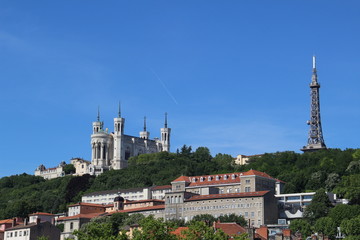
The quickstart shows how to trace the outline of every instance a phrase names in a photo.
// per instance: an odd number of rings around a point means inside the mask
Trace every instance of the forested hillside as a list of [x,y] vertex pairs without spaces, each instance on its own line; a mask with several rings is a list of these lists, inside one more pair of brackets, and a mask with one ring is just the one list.
[[24,174],[0,178],[0,219],[16,216],[23,216],[38,211],[57,213],[66,211],[67,204],[80,201],[82,194],[86,192],[115,189],[119,189],[160,185],[166,185],[181,175],[197,175],[246,171],[250,169],[254,169],[265,172],[276,178],[280,179],[286,182],[285,192],[295,192],[312,191],[322,188],[339,193],[348,198],[354,203],[359,204],[360,200],[360,150],[348,149],[344,150],[336,149],[331,149],[315,152],[302,154],[290,152],[267,153],[260,157],[252,158],[249,164],[245,166],[236,166],[232,157],[226,154],[218,154],[213,157],[205,146],[192,151],[191,147],[184,146],[175,153],[164,152],[152,154],[146,154],[131,158],[127,169],[109,171],[96,178],[88,175],[77,177],[68,176],[51,180],[45,180],[40,177]]

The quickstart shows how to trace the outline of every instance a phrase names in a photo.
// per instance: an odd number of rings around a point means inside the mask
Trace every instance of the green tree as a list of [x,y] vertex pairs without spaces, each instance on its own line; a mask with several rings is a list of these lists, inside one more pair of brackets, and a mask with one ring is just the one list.
[[49,237],[45,236],[41,236],[36,239],[38,240],[49,240]]
[[333,191],[341,197],[345,197],[343,198],[349,199],[350,203],[355,204],[360,204],[360,174],[356,174],[348,176],[343,176],[341,181],[339,185]]
[[242,226],[247,226],[247,222],[243,216],[241,216],[237,215],[233,213],[228,215],[227,214],[219,217],[220,222],[234,222]]
[[202,214],[198,215],[195,215],[192,219],[189,224],[190,226],[193,222],[197,222],[200,221],[204,222],[209,226],[211,226],[216,219],[213,215],[209,214]]
[[327,191],[332,191],[336,185],[340,182],[340,179],[339,174],[335,173],[330,173],[330,175],[329,173],[325,182],[325,187]]
[[66,173],[64,174],[72,174],[76,172],[76,170],[73,164],[67,164],[63,167],[63,171]]
[[347,238],[349,236],[359,237],[360,235],[360,216],[358,216],[358,217],[346,220],[343,220],[340,226],[341,227],[341,231],[346,234]]
[[353,205],[343,204],[339,204],[334,207],[335,208],[330,209],[328,216],[329,217],[333,219],[336,225],[336,226],[340,226],[341,222],[346,219],[350,219],[360,216],[360,205]]
[[140,223],[141,230],[134,230],[133,236],[132,240],[159,240],[157,239],[166,240],[175,240],[178,238],[174,235],[169,233],[173,230],[173,229],[169,227],[169,226],[162,218],[158,219],[155,219],[153,215],[151,215],[141,220]]
[[306,220],[302,219],[295,219],[297,220],[292,220],[289,226],[290,230],[295,233],[299,231],[304,239],[308,236],[310,236],[312,232],[311,230],[311,226]]
[[78,240],[94,240],[92,239],[101,240],[119,240],[119,239],[123,240],[127,239],[125,234],[121,234],[114,235],[112,227],[112,224],[109,222],[102,222],[94,221],[83,225],[80,230],[76,230],[72,233],[76,236],[77,236]]
[[315,194],[311,202],[306,208],[304,212],[304,217],[312,224],[314,224],[317,219],[327,216],[327,215],[330,210],[332,206],[332,205],[324,189],[319,189]]
[[317,232],[322,234],[328,236],[328,238],[333,239],[336,235],[337,231],[337,227],[335,222],[332,218],[328,217],[322,217],[317,220],[314,226],[314,230]]
[[358,161],[354,161],[350,162],[346,170],[347,173],[352,174],[359,174],[360,172],[360,160],[356,160]]
[[201,221],[192,221],[190,225],[188,230],[184,230],[182,233],[187,240],[200,240],[204,239],[209,240],[221,240],[228,239],[228,236],[220,229],[216,231],[211,227],[207,226],[205,222]]

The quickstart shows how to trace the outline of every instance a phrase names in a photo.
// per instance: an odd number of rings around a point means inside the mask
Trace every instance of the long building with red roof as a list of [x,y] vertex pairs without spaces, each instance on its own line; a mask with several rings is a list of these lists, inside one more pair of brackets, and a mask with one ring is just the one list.
[[249,221],[251,225],[257,227],[264,224],[276,223],[277,219],[277,204],[274,194],[281,189],[283,182],[270,176],[266,173],[254,170],[250,170],[245,172],[219,174],[196,176],[181,176],[171,182],[172,186],[172,192],[165,194],[165,219],[183,219],[187,221],[191,220],[194,216],[206,213],[218,217],[222,215],[235,213],[235,214],[244,216],[245,219]]

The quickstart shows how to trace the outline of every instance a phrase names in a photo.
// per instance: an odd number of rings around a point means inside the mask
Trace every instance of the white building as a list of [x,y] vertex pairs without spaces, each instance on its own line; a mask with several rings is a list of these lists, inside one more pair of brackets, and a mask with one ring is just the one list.
[[165,115],[165,127],[160,129],[161,135],[161,139],[156,138],[152,140],[149,138],[150,134],[146,129],[146,117],[144,120],[144,129],[140,133],[140,137],[125,135],[124,132],[125,119],[121,117],[120,110],[119,108],[118,117],[114,118],[114,132],[110,133],[109,134],[108,129],[104,129],[104,125],[102,121],[100,121],[100,116],[98,113],[97,121],[93,122],[93,133],[91,136],[91,143],[92,153],[91,164],[88,168],[90,174],[94,175],[98,175],[110,169],[122,169],[127,167],[128,160],[130,157],[139,155],[145,153],[153,153],[170,150],[170,135],[171,129],[167,127],[167,115]]
[[158,186],[143,188],[135,188],[127,189],[113,190],[94,192],[86,194],[82,196],[82,202],[86,203],[105,204],[103,205],[113,204],[114,198],[120,195],[127,200],[136,200],[157,199],[161,200],[165,198],[165,193],[171,192],[171,185],[165,185],[163,186]]
[[34,175],[43,177],[45,179],[52,179],[64,176],[65,174],[63,170],[63,168],[66,164],[65,162],[61,162],[57,167],[51,168],[47,168],[43,165],[42,164],[38,167],[36,169]]

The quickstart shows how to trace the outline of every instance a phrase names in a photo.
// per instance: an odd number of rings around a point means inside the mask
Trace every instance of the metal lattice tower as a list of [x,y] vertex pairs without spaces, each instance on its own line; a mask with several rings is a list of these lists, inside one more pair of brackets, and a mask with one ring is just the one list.
[[310,84],[311,93],[310,94],[311,98],[311,102],[310,119],[307,123],[310,127],[307,145],[300,149],[305,152],[310,151],[314,151],[322,149],[326,149],[326,146],[323,137],[320,114],[320,106],[319,91],[320,85],[317,80],[316,60],[314,55],[313,60],[312,80]]

